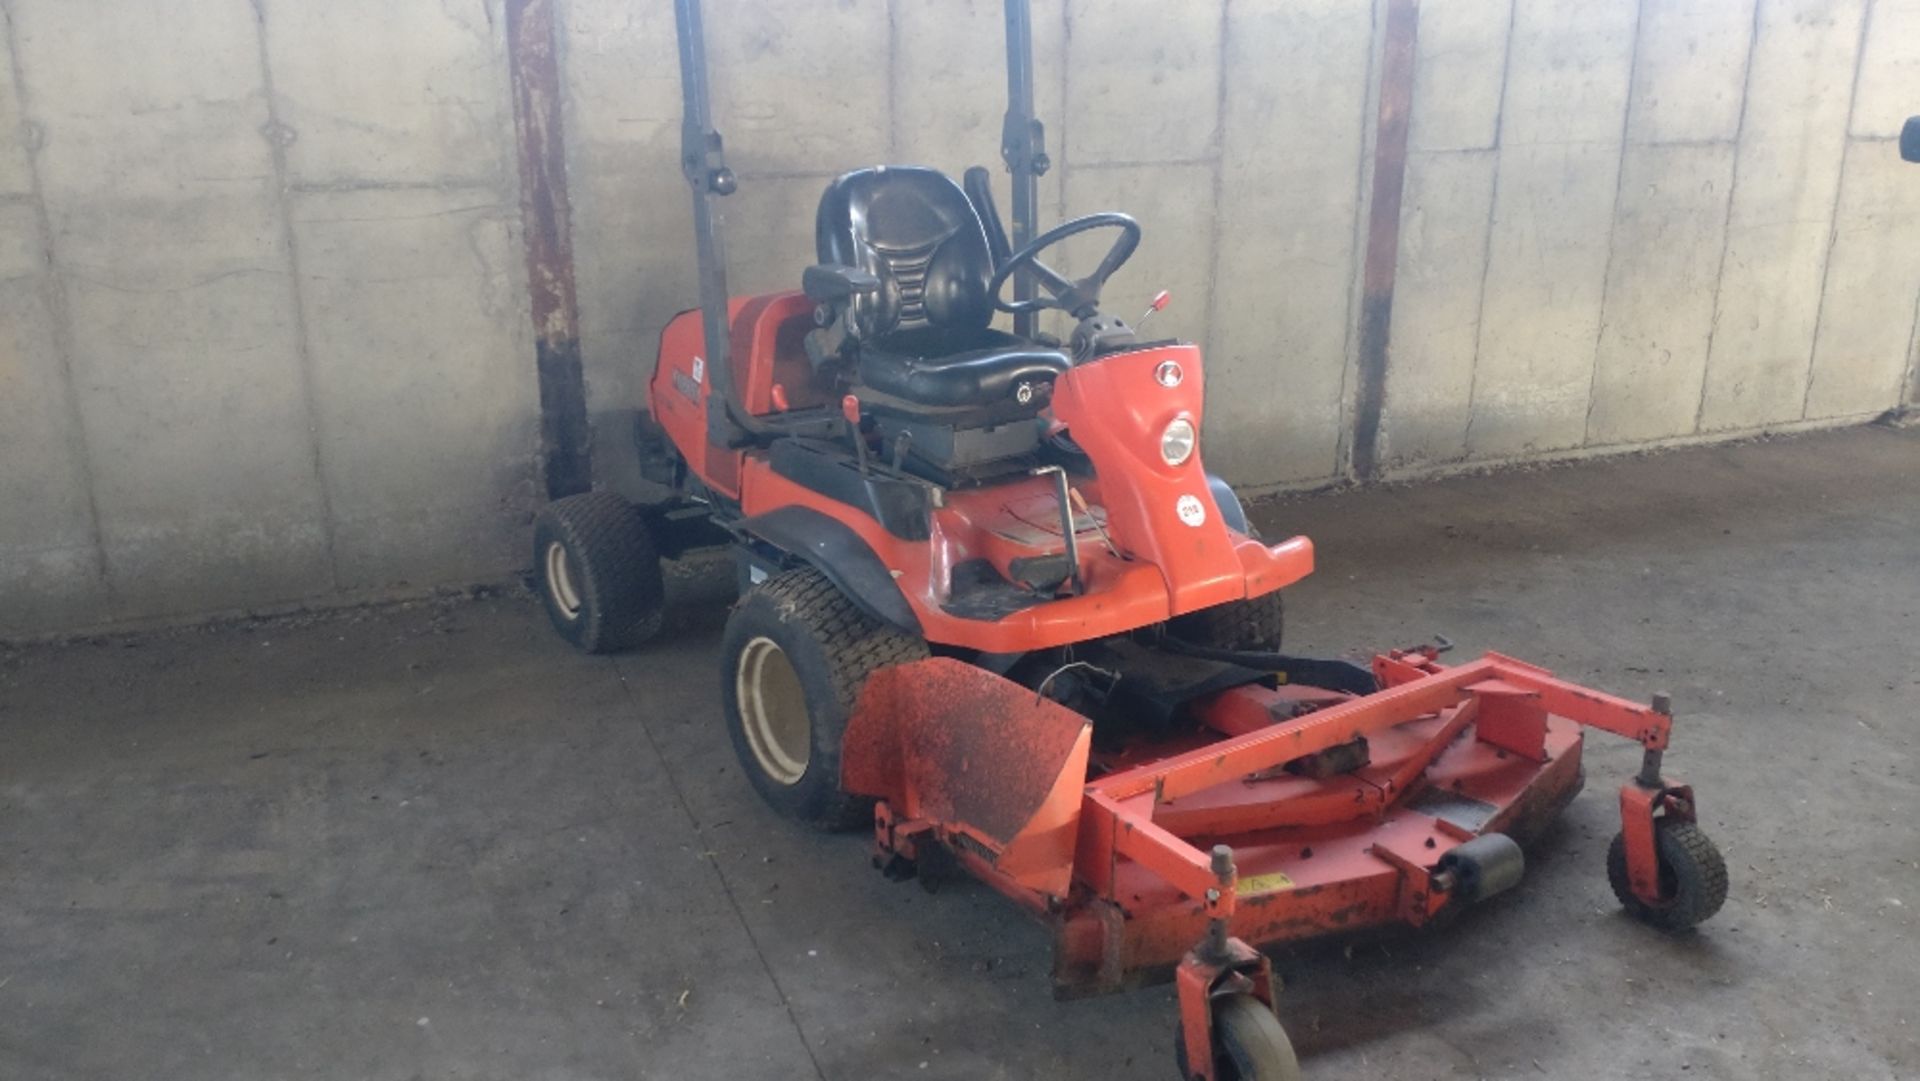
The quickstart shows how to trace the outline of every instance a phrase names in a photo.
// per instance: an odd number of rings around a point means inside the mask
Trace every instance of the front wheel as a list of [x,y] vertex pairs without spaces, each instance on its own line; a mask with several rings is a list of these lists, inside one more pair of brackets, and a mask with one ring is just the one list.
[[[1216,999],[1213,1005],[1214,1045],[1214,1075],[1217,1081],[1300,1081],[1302,1074],[1294,1049],[1272,1008],[1250,994],[1232,994]],[[1193,1076],[1185,1050],[1185,1043],[1176,1028],[1176,1056],[1183,1081],[1189,1081]]]
[[1255,597],[1231,601],[1208,608],[1174,617],[1169,626],[1173,635],[1189,643],[1214,649],[1255,652],[1279,652],[1282,646],[1284,626],[1284,610],[1280,590]]
[[729,733],[739,761],[763,799],[785,815],[824,830],[849,829],[871,824],[871,801],[847,793],[842,786],[840,743],[866,678],[882,668],[928,657],[924,641],[884,624],[864,612],[821,573],[811,568],[785,571],[751,588],[733,609],[722,638],[722,695]]

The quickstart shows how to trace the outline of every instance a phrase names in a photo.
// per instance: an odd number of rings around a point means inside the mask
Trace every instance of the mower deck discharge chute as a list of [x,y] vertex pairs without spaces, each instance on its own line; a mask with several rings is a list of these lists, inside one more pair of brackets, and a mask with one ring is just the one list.
[[1069,894],[1091,739],[1090,720],[1020,685],[958,660],[934,658],[880,670],[867,681],[843,739],[843,783],[849,792],[879,798],[883,853],[896,869],[909,868],[920,854],[912,842],[916,835],[985,862],[1011,889],[1027,892],[1040,905]]
[[[1174,978],[1181,1008],[1174,1056],[1185,1081],[1278,1081],[1300,1070],[1274,1006],[1276,984],[1262,946],[1393,923],[1416,925],[1516,885],[1525,871],[1520,847],[1581,790],[1583,735],[1592,728],[1640,743],[1644,767],[1620,791],[1622,829],[1607,859],[1612,890],[1630,912],[1663,928],[1686,928],[1712,915],[1726,895],[1725,864],[1695,824],[1692,791],[1661,776],[1672,713],[1662,697],[1646,707],[1573,685],[1498,653],[1449,667],[1436,646],[1386,652],[1367,666],[1283,655],[1280,591],[1314,569],[1307,537],[1259,538],[1232,489],[1202,466],[1203,356],[1193,344],[1149,338],[1101,308],[1102,289],[1138,247],[1142,228],[1123,213],[1088,214],[1036,235],[1037,177],[1049,168],[1035,115],[1028,2],[1005,0],[1010,90],[1001,153],[1013,180],[1010,237],[981,166],[957,183],[930,167],[877,165],[828,183],[816,216],[817,258],[792,293],[729,297],[717,201],[739,187],[711,121],[699,0],[675,0],[685,107],[682,165],[692,190],[702,304],[665,327],[641,431],[642,472],[671,494],[636,503],[604,490],[554,501],[535,524],[535,563],[549,616],[566,639],[589,652],[631,647],[660,628],[661,558],[720,543],[733,548],[744,589],[722,636],[721,692],[728,730],[747,777],[774,809],[811,826],[874,830],[876,864],[896,878],[964,869],[1020,903],[1054,927],[1056,989],[1075,996]],[[1098,233],[1110,246],[1085,277],[1070,278],[1039,258],[1067,238]],[[1039,331],[1035,315],[1051,308],[1074,324],[1065,342]]]

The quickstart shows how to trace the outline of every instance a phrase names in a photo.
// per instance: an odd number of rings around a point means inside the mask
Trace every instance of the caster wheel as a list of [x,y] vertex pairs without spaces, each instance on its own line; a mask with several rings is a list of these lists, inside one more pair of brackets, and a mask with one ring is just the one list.
[[1628,874],[1624,834],[1616,834],[1608,852],[1608,876],[1613,892],[1627,912],[1649,924],[1667,931],[1682,931],[1703,922],[1719,911],[1727,896],[1729,881],[1723,855],[1695,823],[1664,817],[1654,821],[1661,901],[1651,905],[1634,894]]
[[635,647],[659,631],[664,613],[664,584],[656,546],[640,509],[610,492],[590,492],[558,499],[542,509],[535,521],[533,552],[539,592],[553,627],[563,638],[585,653],[607,653]]
[[[1234,994],[1217,999],[1213,1005],[1215,1076],[1219,1081],[1299,1081],[1302,1076],[1296,1055],[1289,1039],[1273,1010],[1252,995]],[[1193,1075],[1180,1031],[1176,1026],[1175,1039],[1176,1057],[1182,1081],[1191,1081]]]

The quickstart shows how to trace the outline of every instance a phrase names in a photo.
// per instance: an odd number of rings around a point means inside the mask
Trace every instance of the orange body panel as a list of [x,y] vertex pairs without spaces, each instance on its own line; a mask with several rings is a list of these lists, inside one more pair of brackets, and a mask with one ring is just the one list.
[[[1075,367],[1056,382],[1051,411],[1092,459],[1105,483],[1102,495],[1112,536],[1121,550],[1160,569],[1172,614],[1180,614],[1248,596],[1247,575],[1236,550],[1237,538],[1222,521],[1207,486],[1198,448],[1182,465],[1169,466],[1160,455],[1161,432],[1182,417],[1199,429],[1204,408],[1200,351],[1193,345],[1176,345],[1115,354]],[[1167,386],[1155,373],[1174,372]]]
[[[663,328],[656,367],[648,387],[649,412],[687,462],[688,468],[713,490],[729,498],[738,498],[741,451],[713,446],[707,438],[707,411],[711,388],[704,355],[705,349],[699,311],[692,310],[679,313]],[[736,297],[729,305],[730,316],[737,321],[748,300]]]
[[[1093,460],[1099,479],[1075,483],[1095,516],[1079,515],[1075,539],[1085,592],[1020,610],[995,621],[955,616],[945,610],[953,567],[983,558],[1004,575],[1014,559],[1062,552],[1057,497],[1044,476],[943,493],[928,541],[902,541],[858,508],[837,502],[776,474],[762,450],[714,447],[706,438],[711,381],[704,368],[698,312],[684,312],[668,323],[648,395],[654,417],[702,481],[751,516],[786,506],[809,506],[851,527],[894,574],[928,641],[990,652],[1015,652],[1053,647],[1118,634],[1225,601],[1272,592],[1311,574],[1314,549],[1305,536],[1269,546],[1227,527],[1213,501],[1198,448],[1181,466],[1167,466],[1159,454],[1161,432],[1177,416],[1201,422],[1203,376],[1198,348],[1186,344],[1110,355],[1067,371],[1056,383],[1052,412]],[[813,307],[801,293],[735,299],[730,306],[735,377],[747,411],[757,414],[832,405],[833,391],[817,379],[803,349]],[[1170,387],[1155,376],[1169,362],[1181,373]],[[1119,555],[1109,550],[1093,519],[1102,519]]]
[[[730,300],[730,346],[735,382],[748,412],[757,416],[827,405],[832,391],[815,373],[805,354],[804,336],[811,327],[812,302],[799,292],[788,292]],[[663,329],[656,366],[648,388],[648,402],[654,418],[688,462],[689,468],[714,490],[730,498],[739,498],[739,470],[748,453],[742,449],[717,447],[707,440],[707,410],[713,384],[706,370],[700,312],[693,310],[679,312]]]

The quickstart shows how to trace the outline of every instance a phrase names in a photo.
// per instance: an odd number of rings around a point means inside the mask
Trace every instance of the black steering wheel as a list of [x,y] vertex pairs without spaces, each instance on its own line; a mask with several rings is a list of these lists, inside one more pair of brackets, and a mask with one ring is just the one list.
[[[1101,289],[1105,283],[1133,254],[1141,238],[1141,228],[1133,218],[1122,212],[1101,212],[1067,221],[1041,234],[999,266],[988,287],[997,310],[1015,314],[1023,314],[1052,308],[1066,311],[1079,320],[1097,313]],[[1117,228],[1122,232],[1091,274],[1077,280],[1071,280],[1040,262],[1037,257],[1040,252],[1070,237],[1099,228]],[[1026,300],[1006,301],[1001,295],[1006,280],[1022,268],[1030,269],[1050,296],[1038,296]]]

